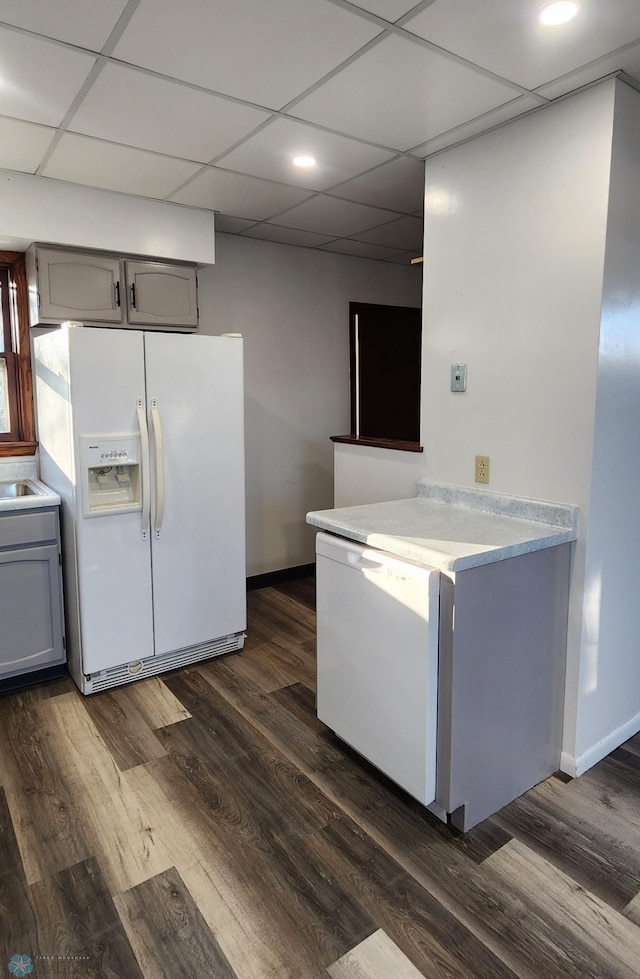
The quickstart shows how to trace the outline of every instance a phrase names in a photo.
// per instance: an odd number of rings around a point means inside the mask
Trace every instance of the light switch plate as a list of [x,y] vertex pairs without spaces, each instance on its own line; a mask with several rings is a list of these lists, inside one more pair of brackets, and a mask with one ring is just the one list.
[[467,364],[451,364],[451,392],[461,393],[466,390],[466,376]]

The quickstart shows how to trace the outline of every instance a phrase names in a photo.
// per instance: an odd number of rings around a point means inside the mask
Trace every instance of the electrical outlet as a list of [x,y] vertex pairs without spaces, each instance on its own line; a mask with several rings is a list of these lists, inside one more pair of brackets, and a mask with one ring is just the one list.
[[477,455],[475,457],[475,481],[479,483],[489,484],[490,460],[489,456]]

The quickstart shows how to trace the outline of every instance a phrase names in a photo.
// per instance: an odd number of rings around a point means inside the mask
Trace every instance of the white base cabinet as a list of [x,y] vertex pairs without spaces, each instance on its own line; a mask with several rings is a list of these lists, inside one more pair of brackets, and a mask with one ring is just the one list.
[[457,572],[437,571],[405,563],[386,554],[331,535],[317,535],[318,715],[335,733],[436,814],[466,831],[560,768],[570,554],[568,543]]

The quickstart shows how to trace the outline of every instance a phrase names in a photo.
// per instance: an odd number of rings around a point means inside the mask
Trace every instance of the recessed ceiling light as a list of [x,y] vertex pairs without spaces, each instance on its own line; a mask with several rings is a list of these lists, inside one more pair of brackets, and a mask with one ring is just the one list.
[[570,0],[559,0],[559,2],[555,2],[545,5],[540,12],[540,19],[541,23],[547,26],[557,26],[566,23],[577,15],[579,8],[577,3]]
[[316,166],[316,160],[313,156],[307,155],[300,155],[293,158],[293,164],[298,167],[303,168],[310,168]]

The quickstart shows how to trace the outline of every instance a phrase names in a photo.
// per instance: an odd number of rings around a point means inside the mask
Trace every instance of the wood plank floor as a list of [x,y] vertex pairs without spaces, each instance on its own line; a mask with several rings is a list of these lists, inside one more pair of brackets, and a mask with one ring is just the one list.
[[640,735],[630,741],[581,778],[552,777],[464,836],[442,824],[350,750],[318,721],[314,707],[314,586],[311,580],[250,592],[246,650],[84,699],[68,679],[0,697],[0,975],[14,955],[30,956],[34,977],[179,979],[182,975],[226,979],[509,979],[638,979],[640,975]]

